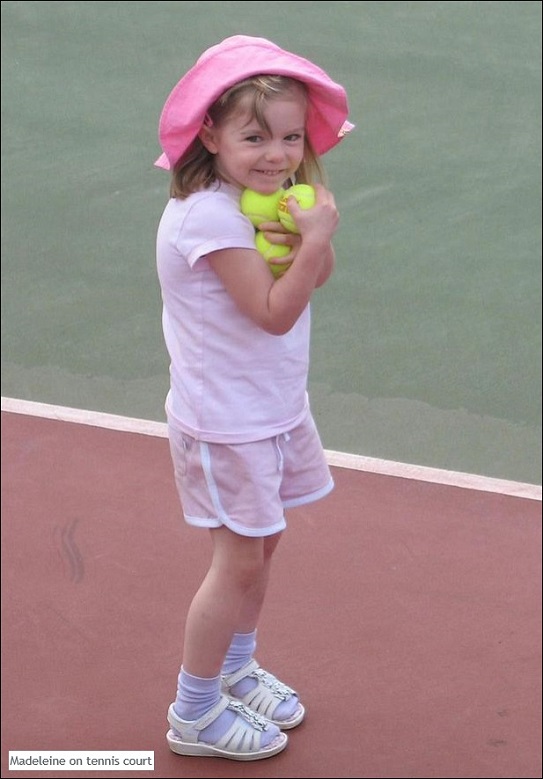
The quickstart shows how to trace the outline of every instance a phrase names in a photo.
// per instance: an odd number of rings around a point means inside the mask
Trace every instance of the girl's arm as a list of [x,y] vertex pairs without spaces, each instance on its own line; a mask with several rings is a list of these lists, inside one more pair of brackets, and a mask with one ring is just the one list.
[[324,284],[332,272],[335,259],[331,241],[338,224],[339,218],[333,195],[321,185],[316,185],[316,204],[309,210],[301,209],[294,198],[289,199],[289,206],[300,232],[300,236],[286,235],[282,242],[292,244],[292,253],[282,260],[293,259],[292,264],[284,275],[276,280],[261,255],[255,250],[233,248],[212,252],[207,256],[211,266],[220,278],[239,309],[260,327],[270,334],[281,335],[290,330],[306,307],[315,288]]
[[323,257],[323,266],[322,271],[317,281],[316,287],[323,286],[331,275],[334,269],[335,265],[335,253],[332,244],[329,244],[329,246]]

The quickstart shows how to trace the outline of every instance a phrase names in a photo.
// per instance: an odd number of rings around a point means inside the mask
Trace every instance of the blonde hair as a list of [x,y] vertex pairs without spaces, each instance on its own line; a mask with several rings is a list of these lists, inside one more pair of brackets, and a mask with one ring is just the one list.
[[[264,129],[269,131],[264,115],[265,109],[269,101],[295,91],[301,92],[307,101],[307,90],[302,82],[288,77],[272,75],[258,75],[240,82],[229,89],[209,108],[207,116],[214,126],[219,125],[237,113],[248,110],[251,118],[256,120]],[[204,146],[197,136],[188,149],[173,168],[170,189],[170,197],[184,199],[196,191],[207,188],[219,178],[215,168],[215,157]],[[318,181],[324,182],[325,176],[322,166],[306,135],[304,142],[304,153],[302,161],[296,173],[296,183],[312,184]]]

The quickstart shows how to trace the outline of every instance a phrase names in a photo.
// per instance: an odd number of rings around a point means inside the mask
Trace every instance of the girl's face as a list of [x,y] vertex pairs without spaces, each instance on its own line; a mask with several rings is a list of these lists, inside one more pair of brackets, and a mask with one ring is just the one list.
[[241,189],[250,188],[262,194],[270,194],[278,190],[298,169],[304,155],[305,116],[306,110],[305,101],[293,96],[286,95],[269,100],[264,110],[264,116],[269,129],[263,128],[247,110],[241,110],[222,122],[219,126],[203,127],[200,136],[203,144],[215,157],[215,169],[219,177]]

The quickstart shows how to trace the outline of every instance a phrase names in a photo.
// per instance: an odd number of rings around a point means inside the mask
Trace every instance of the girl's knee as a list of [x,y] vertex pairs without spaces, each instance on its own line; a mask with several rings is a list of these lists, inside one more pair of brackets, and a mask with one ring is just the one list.
[[265,562],[263,556],[255,556],[253,559],[233,560],[228,572],[230,576],[236,583],[239,588],[247,590],[253,586],[264,575],[265,569]]

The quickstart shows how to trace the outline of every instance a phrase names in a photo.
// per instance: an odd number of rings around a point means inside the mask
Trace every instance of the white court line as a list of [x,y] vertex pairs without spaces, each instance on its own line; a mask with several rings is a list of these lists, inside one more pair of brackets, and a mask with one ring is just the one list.
[[[507,495],[534,500],[542,501],[542,487],[538,485],[492,478],[484,476],[391,461],[334,451],[326,450],[327,462],[332,466],[390,476]],[[2,397],[2,411],[69,422],[163,438],[167,438],[167,425],[164,423],[86,410]]]

